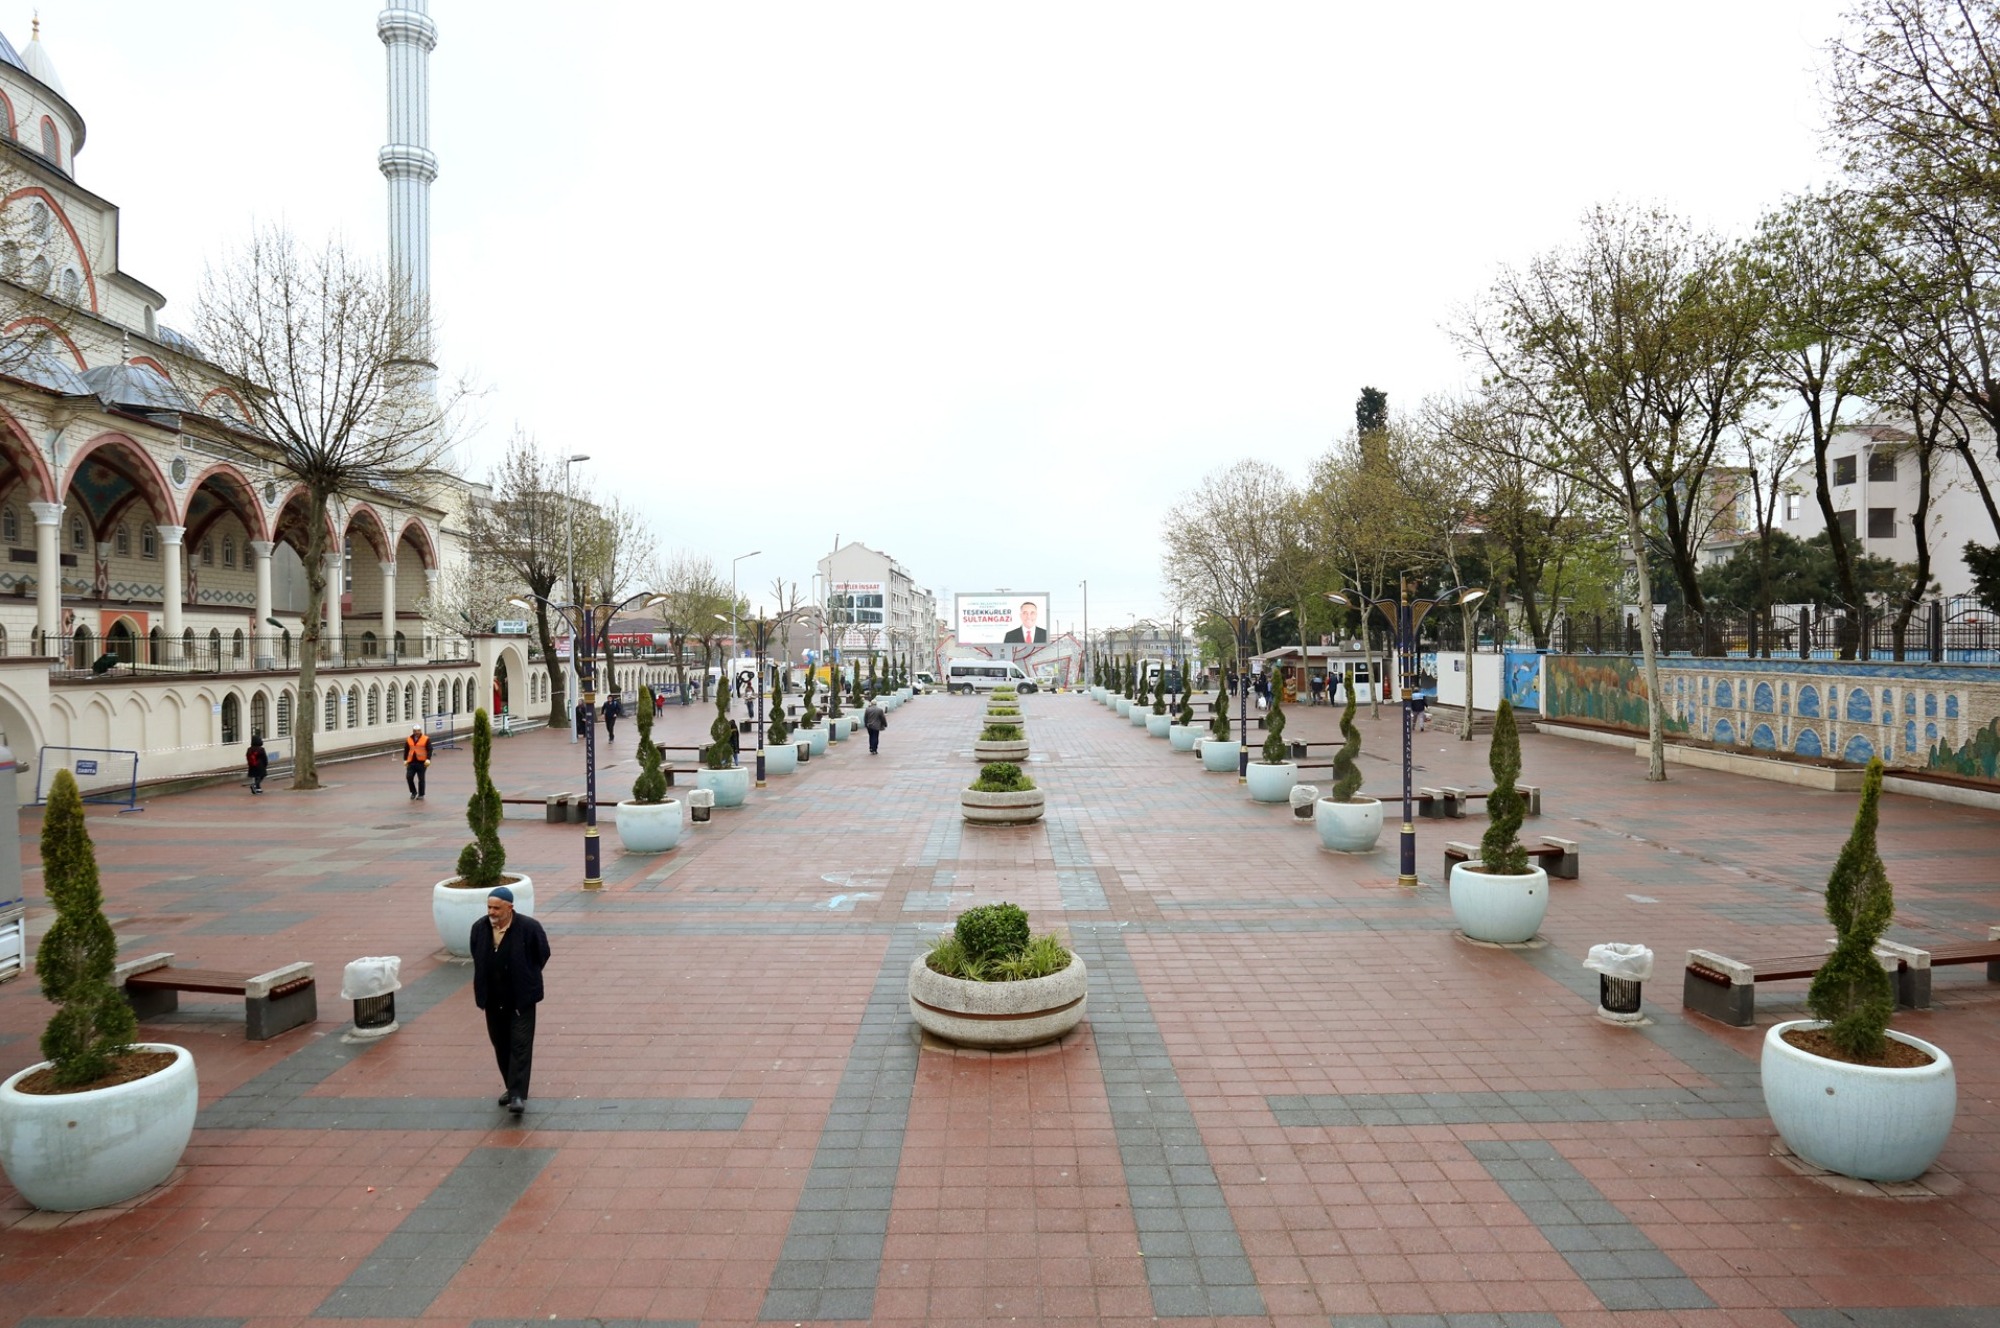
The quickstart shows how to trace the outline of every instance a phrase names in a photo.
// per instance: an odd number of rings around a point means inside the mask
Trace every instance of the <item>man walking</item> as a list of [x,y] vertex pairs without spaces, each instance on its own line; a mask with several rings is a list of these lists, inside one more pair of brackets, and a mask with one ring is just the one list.
[[880,734],[887,724],[886,712],[878,700],[871,699],[864,712],[863,724],[868,733],[870,755],[877,754]]
[[518,1117],[523,1113],[529,1095],[537,1005],[544,995],[542,972],[552,953],[544,929],[533,917],[515,912],[512,889],[501,885],[488,892],[486,920],[472,923],[470,941],[476,1006],[485,1012],[487,1029],[505,1089],[496,1102]]
[[622,702],[618,694],[613,693],[606,701],[603,711],[603,715],[607,731],[607,743],[615,738],[615,723],[623,714]]
[[406,781],[411,800],[422,800],[425,796],[427,770],[431,757],[430,740],[419,725],[414,728],[406,741],[405,759]]

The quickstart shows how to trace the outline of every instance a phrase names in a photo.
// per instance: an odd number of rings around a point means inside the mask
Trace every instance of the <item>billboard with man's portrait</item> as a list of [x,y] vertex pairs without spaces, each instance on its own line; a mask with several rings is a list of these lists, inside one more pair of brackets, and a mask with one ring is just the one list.
[[1043,643],[1049,640],[1052,627],[1049,617],[1049,596],[1047,592],[1024,593],[995,592],[955,595],[955,629],[958,642],[967,645],[1023,645]]

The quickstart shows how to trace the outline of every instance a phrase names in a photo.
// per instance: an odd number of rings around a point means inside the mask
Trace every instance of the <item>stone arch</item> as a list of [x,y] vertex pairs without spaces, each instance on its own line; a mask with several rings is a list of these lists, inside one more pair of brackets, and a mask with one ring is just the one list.
[[[302,560],[307,556],[307,534],[306,525],[310,511],[310,496],[304,486],[296,485],[281,494],[274,507],[269,528],[271,540],[286,542]],[[331,551],[337,544],[337,533],[333,512],[329,508],[323,533],[325,551]]]
[[[176,519],[180,508],[162,471],[146,448],[126,434],[114,430],[102,432],[78,447],[71,457],[60,481],[61,502],[86,514],[93,537],[101,539],[110,529],[105,523],[135,496],[144,501],[155,514]],[[114,476],[132,490],[129,494],[108,484],[106,476]],[[95,504],[90,503],[93,488],[101,491]]]
[[[51,501],[56,491],[56,485],[39,447],[35,445],[27,431],[10,411],[0,408],[0,463],[11,470],[28,489],[28,501]],[[0,493],[12,485],[0,483]]]
[[436,570],[440,565],[434,540],[427,524],[420,517],[412,516],[405,519],[397,532],[396,546],[399,550],[406,543],[417,549],[423,569]]
[[358,527],[376,552],[378,562],[391,560],[395,547],[388,538],[387,525],[373,506],[365,502],[354,504],[350,507],[340,528],[341,544],[351,552],[353,537]]
[[[269,540],[270,534],[264,508],[250,479],[236,466],[227,462],[219,462],[206,468],[192,478],[189,484],[187,501],[178,511],[177,520],[187,528],[186,541],[191,545],[226,512],[235,514],[244,526],[249,538],[255,540]],[[212,512],[196,512],[197,498],[212,484],[215,491],[224,496]]]

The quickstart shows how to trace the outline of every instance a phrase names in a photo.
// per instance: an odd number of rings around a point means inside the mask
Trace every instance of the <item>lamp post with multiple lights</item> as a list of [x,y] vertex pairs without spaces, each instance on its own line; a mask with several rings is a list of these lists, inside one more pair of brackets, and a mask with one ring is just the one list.
[[1433,608],[1449,604],[1468,605],[1485,596],[1484,588],[1455,587],[1433,598],[1413,598],[1410,577],[1405,573],[1399,580],[1396,598],[1372,597],[1358,590],[1347,592],[1326,592],[1326,598],[1336,605],[1361,609],[1364,615],[1371,607],[1382,613],[1396,635],[1398,658],[1398,682],[1402,705],[1402,790],[1403,816],[1401,833],[1399,885],[1415,887],[1418,883],[1416,872],[1416,837],[1413,821],[1412,756],[1413,710],[1411,702],[1412,681],[1416,675],[1415,640],[1418,627]]

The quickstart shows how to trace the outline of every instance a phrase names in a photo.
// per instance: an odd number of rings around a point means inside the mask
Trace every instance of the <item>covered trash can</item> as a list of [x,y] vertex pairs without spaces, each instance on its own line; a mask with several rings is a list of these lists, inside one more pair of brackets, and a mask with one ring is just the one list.
[[1599,972],[1600,978],[1599,1017],[1611,1022],[1628,1024],[1641,1022],[1642,984],[1651,974],[1654,954],[1646,947],[1634,944],[1606,943],[1592,947],[1582,967]]
[[400,956],[363,957],[347,964],[344,970],[341,997],[354,1003],[354,1028],[349,1037],[360,1039],[383,1036],[397,1029],[394,993],[400,989]]

